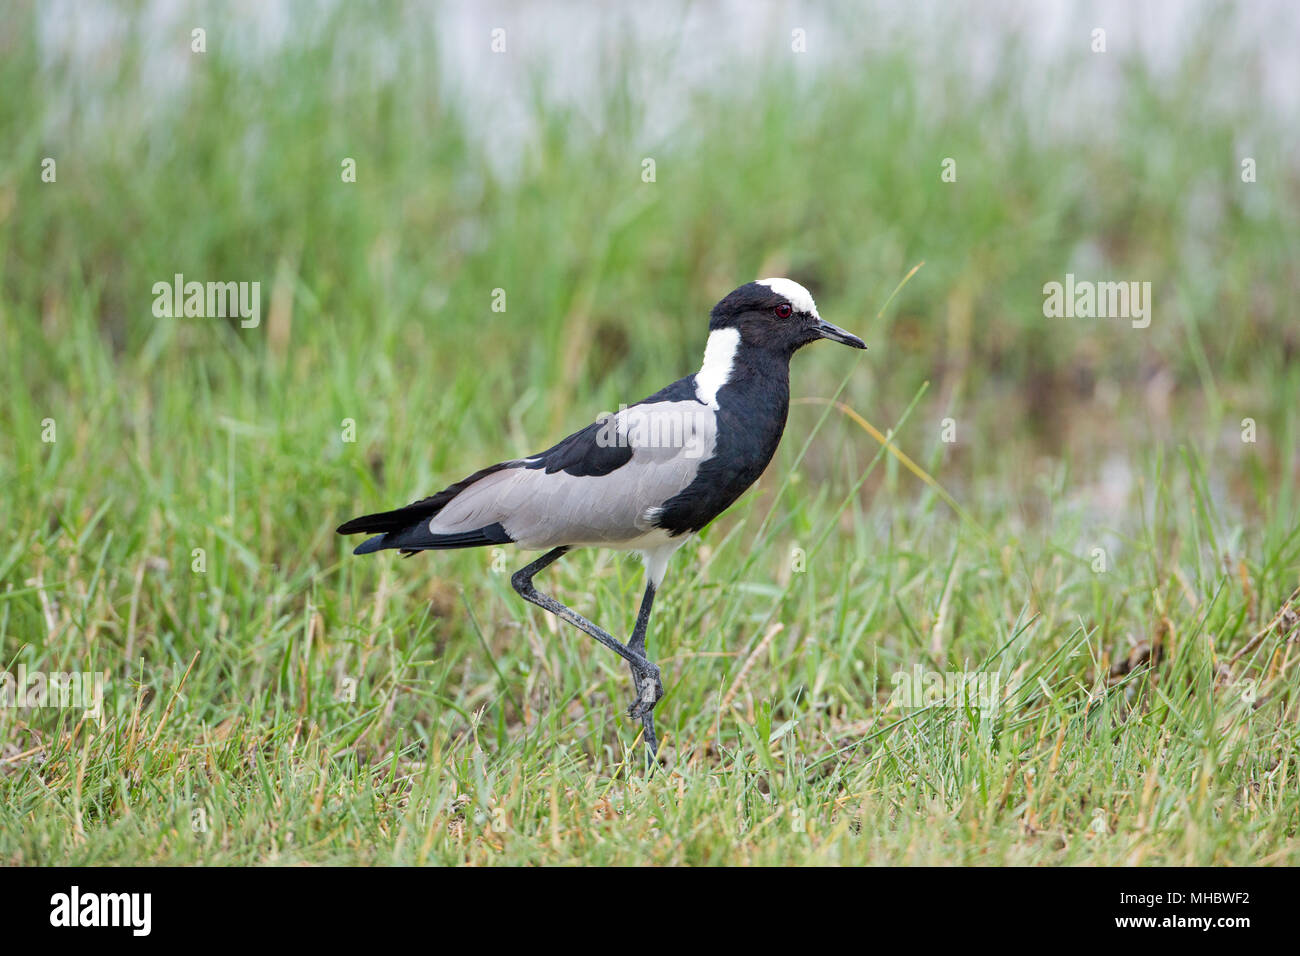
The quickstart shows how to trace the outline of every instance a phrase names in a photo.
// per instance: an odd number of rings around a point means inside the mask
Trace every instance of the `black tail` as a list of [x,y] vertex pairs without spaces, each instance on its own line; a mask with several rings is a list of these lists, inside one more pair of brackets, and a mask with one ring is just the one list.
[[429,531],[427,523],[468,486],[488,475],[507,467],[511,463],[501,463],[479,471],[430,497],[419,500],[399,509],[357,517],[337,527],[338,534],[368,533],[376,535],[354,549],[354,554],[366,554],[381,550],[396,548],[407,554],[423,550],[439,550],[475,547],[493,544],[508,543],[512,540],[499,523],[472,531],[454,534],[436,535]]

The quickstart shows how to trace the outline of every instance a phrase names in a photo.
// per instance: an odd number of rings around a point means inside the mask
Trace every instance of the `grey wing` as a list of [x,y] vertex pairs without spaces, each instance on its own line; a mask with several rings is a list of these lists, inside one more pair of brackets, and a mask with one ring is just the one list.
[[692,483],[702,462],[713,456],[716,445],[716,419],[714,411],[696,400],[641,403],[611,415],[561,443],[563,465],[551,471],[547,457],[557,450],[510,463],[467,487],[430,520],[429,531],[436,535],[464,533],[496,523],[521,547],[538,549],[567,545],[599,544],[610,545],[634,541],[653,530],[657,509]]

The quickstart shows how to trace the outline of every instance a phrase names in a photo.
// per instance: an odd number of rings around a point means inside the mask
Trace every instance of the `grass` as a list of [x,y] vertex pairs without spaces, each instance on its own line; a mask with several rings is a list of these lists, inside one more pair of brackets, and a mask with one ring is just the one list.
[[[1056,64],[1035,96],[1023,89],[1029,37],[1008,41],[999,70],[978,84],[960,31],[881,42],[848,28],[837,42],[854,67],[811,73],[772,58],[760,72],[697,90],[670,132],[651,132],[638,79],[659,60],[631,51],[578,113],[526,81],[534,133],[507,169],[476,133],[475,109],[444,87],[435,18],[385,4],[316,16],[272,58],[234,49],[239,24],[209,16],[209,53],[190,56],[187,25],[175,36],[187,76],[156,90],[157,43],[126,7],[109,56],[77,64],[38,45],[38,13],[20,8],[0,46],[0,365],[0,471],[7,535],[0,549],[0,670],[105,672],[105,718],[97,724],[70,708],[0,708],[0,861],[11,863],[520,863],[1295,864],[1300,857],[1295,637],[1300,561],[1295,248],[1300,248],[1296,129],[1260,99],[1233,32],[1208,17],[1167,73],[1121,52]],[[866,357],[814,346],[794,362],[790,419],[785,441],[760,485],[675,558],[649,637],[668,692],[658,711],[667,771],[646,776],[633,756],[623,663],[512,594],[508,574],[528,559],[513,551],[354,559],[332,530],[343,518],[424,495],[489,462],[529,452],[697,367],[709,306],[742,280],[785,273],[813,287],[824,315],[868,340]],[[538,581],[614,632],[630,632],[642,581],[634,559],[577,552]],[[1153,325],[1042,318],[1042,284],[1070,273],[1153,282]],[[175,275],[262,282],[262,322],[153,318],[151,287]],[[901,707],[893,685],[915,670],[999,678],[990,714],[948,701]],[[1103,124],[1051,122],[1089,99],[1102,68],[1120,88]],[[924,483],[862,425],[891,436],[939,488]],[[1259,158],[1258,182],[1239,181],[1240,149]],[[341,158],[357,159],[357,183],[339,181]],[[44,156],[57,158],[57,183],[40,182]],[[959,181],[940,182],[940,160],[952,156]],[[641,182],[642,157],[656,158],[656,182]]]

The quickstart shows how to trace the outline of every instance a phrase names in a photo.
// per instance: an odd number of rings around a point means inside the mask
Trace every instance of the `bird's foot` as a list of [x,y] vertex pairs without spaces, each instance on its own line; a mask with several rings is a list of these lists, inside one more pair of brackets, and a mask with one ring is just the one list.
[[634,671],[634,678],[638,696],[629,707],[627,712],[629,717],[643,721],[651,716],[656,705],[664,694],[659,668],[653,664],[647,664]]

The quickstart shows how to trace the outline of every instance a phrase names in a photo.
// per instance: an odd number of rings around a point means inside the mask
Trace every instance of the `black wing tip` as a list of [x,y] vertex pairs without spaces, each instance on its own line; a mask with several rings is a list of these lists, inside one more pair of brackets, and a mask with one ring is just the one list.
[[497,523],[467,532],[435,535],[429,533],[423,523],[394,532],[385,532],[369,538],[353,550],[353,555],[363,555],[387,549],[399,549],[404,556],[427,550],[450,550],[513,543],[514,539]]
[[383,534],[400,529],[412,523],[410,518],[398,511],[391,511],[358,516],[345,522],[336,528],[336,533],[342,535],[348,535],[360,533]]
[[399,532],[418,522],[422,516],[418,511],[413,511],[414,505],[403,509],[360,516],[345,522],[336,529],[336,534],[347,535],[362,533],[381,534]]

